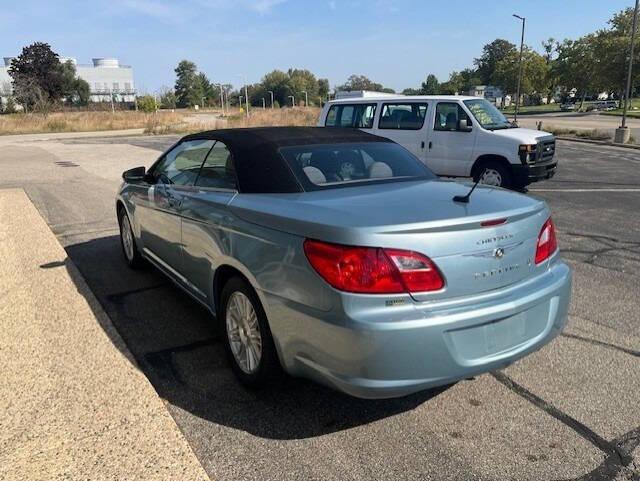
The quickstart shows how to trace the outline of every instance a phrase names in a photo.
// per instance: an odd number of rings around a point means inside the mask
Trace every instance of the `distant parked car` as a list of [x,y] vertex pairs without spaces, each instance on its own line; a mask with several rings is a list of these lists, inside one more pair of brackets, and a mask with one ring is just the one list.
[[409,150],[439,176],[454,177],[472,177],[484,184],[519,189],[533,182],[551,178],[556,172],[557,162],[554,158],[555,148],[555,138],[551,133],[521,128],[511,122],[492,104],[483,98],[460,96],[430,96],[376,95],[372,92],[363,92],[360,98],[352,97],[333,100],[325,104],[317,126],[351,128],[358,128],[364,131],[393,140]]
[[573,102],[565,102],[560,105],[560,109],[563,111],[575,111],[577,108],[576,104]]
[[224,342],[232,368],[242,382],[250,386],[264,385],[277,377],[281,368],[293,375],[311,378],[355,396],[374,398],[400,396],[503,367],[545,345],[561,332],[567,319],[572,273],[560,257],[549,209],[543,201],[493,187],[480,186],[468,197],[470,186],[441,180],[404,148],[387,139],[352,130],[328,128],[263,128],[213,131],[186,136],[164,154],[147,171],[143,166],[124,172],[116,203],[124,260],[134,268],[146,259],[215,315],[224,329]]

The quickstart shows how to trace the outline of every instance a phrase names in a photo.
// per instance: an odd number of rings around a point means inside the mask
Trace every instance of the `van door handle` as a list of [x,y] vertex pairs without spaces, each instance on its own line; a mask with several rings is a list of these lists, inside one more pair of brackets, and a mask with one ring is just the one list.
[[425,146],[425,142],[423,140],[421,143],[421,147],[423,150]]
[[432,141],[429,141],[428,147],[430,151],[431,147],[432,149]]

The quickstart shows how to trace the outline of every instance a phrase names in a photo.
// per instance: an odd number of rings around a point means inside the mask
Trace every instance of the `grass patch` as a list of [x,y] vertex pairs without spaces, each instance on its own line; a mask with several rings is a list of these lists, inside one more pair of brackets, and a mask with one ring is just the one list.
[[158,125],[169,125],[178,123],[182,121],[184,115],[173,112],[165,112],[161,111],[157,114],[153,114],[131,111],[118,111],[114,113],[101,111],[102,112],[56,112],[45,116],[38,114],[26,114],[22,113],[5,115],[0,115],[0,135],[63,132],[80,132],[147,128],[150,123]]
[[118,111],[114,113],[107,111],[57,112],[44,116],[39,114],[23,113],[0,115],[0,135],[70,132],[83,132],[134,129],[141,128],[145,133],[154,135],[169,134],[183,134],[213,129],[226,128],[267,126],[315,126],[320,113],[320,108],[293,108],[269,109],[253,108],[248,118],[243,114],[238,113],[223,119],[217,118],[214,113],[201,115],[190,111],[160,111],[156,113],[149,113],[130,111]]
[[320,113],[320,109],[312,107],[304,108],[296,108],[266,109],[256,108],[252,109],[248,118],[243,114],[237,114],[229,117],[227,122],[229,128],[246,127],[275,126],[316,126]]
[[606,131],[595,129],[582,130],[578,129],[557,128],[552,126],[544,129],[550,132],[557,136],[563,136],[574,137],[592,140],[608,141],[612,141],[612,134]]
[[[543,114],[557,112],[561,111],[560,104],[554,103],[552,104],[547,104],[532,106],[522,106],[519,108],[518,115],[528,115]],[[506,114],[515,114],[515,106],[509,106],[501,111]]]

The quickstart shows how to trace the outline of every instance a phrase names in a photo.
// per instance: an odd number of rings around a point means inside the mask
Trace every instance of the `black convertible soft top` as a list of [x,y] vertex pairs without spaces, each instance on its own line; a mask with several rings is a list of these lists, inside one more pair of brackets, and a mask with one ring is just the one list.
[[283,193],[300,192],[304,190],[284,159],[277,150],[281,147],[307,145],[364,142],[392,142],[387,139],[369,134],[356,129],[323,127],[259,127],[255,128],[222,129],[202,132],[185,136],[181,141],[204,139],[218,140],[224,143],[232,154],[240,191],[247,193]]

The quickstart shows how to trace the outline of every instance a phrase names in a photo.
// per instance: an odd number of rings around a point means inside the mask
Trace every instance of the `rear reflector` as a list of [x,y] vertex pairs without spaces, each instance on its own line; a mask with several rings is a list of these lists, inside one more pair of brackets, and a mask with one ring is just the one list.
[[501,218],[503,219],[496,219],[492,220],[484,221],[479,224],[483,227],[486,227],[504,224],[507,220],[506,218]]
[[335,288],[345,292],[376,294],[389,294],[436,291],[443,288],[444,281],[438,269],[428,257],[412,251],[367,247],[345,246],[307,239],[304,243],[304,251],[311,265],[325,281]]
[[555,253],[558,248],[554,224],[550,217],[544,224],[538,237],[535,259],[535,263],[539,264],[548,259],[551,255]]

